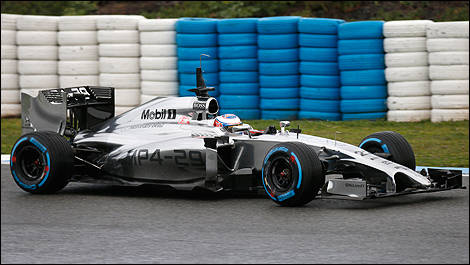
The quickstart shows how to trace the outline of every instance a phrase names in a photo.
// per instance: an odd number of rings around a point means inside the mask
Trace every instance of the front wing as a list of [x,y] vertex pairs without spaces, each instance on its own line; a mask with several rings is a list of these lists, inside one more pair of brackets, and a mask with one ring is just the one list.
[[[363,200],[380,198],[396,196],[419,193],[444,191],[454,189],[466,189],[466,187],[462,186],[462,170],[455,170],[435,169],[427,168],[427,175],[433,184],[428,188],[409,188],[399,192],[388,193],[384,191],[378,190],[368,184],[365,180],[357,178],[358,179],[336,179],[334,178],[327,181],[323,187],[320,193],[322,199],[338,199],[359,200]],[[426,172],[423,168],[422,175],[426,174]]]

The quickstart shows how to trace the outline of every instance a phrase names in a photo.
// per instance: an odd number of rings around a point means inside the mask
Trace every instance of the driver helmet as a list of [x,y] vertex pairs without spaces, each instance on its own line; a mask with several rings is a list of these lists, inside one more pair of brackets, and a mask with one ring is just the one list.
[[230,130],[233,126],[244,124],[241,121],[239,117],[233,114],[223,114],[225,115],[217,116],[214,121],[214,126],[217,127],[223,127]]

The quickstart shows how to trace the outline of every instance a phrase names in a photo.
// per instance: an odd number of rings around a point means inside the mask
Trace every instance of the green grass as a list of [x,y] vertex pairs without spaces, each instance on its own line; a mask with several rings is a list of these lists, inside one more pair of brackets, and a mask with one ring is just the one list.
[[[342,121],[334,122],[301,120],[303,121],[291,121],[291,128],[297,128],[298,124],[304,133],[334,139],[335,132],[339,132],[336,136],[337,140],[356,145],[358,145],[363,138],[374,132],[391,130],[402,134],[412,146],[415,153],[417,165],[428,166],[469,167],[469,121],[450,122],[432,123],[428,121],[423,122],[403,123],[383,121],[369,121],[365,120],[355,121]],[[1,149],[3,154],[10,152],[12,146],[21,134],[21,119],[1,119]],[[269,125],[274,125],[279,129],[279,121],[269,120],[251,120],[245,122],[257,129],[264,129]]]

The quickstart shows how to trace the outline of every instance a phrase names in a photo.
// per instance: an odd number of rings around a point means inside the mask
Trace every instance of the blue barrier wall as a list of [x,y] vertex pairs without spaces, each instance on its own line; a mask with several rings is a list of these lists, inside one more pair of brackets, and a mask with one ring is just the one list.
[[258,65],[257,56],[257,18],[241,18],[239,19],[225,19],[219,20],[217,26],[219,50],[219,87],[220,95],[219,100],[220,110],[220,114],[232,113],[237,115],[242,119],[260,119],[259,100]]
[[202,65],[207,86],[216,86],[216,92],[211,92],[212,96],[218,97],[221,108],[221,114],[234,113],[245,119],[310,119],[333,120],[370,119],[384,118],[386,114],[387,91],[384,71],[383,28],[383,21],[364,21],[345,23],[340,19],[288,17],[280,17],[229,19],[181,18],[176,24],[178,52],[178,67],[180,86],[180,96],[193,96],[186,90],[195,86],[194,69],[199,66],[199,57],[200,53],[209,54],[210,58],[202,57]]
[[299,119],[341,120],[340,106],[340,80],[337,59],[337,26],[345,21],[337,19],[307,18],[301,18],[298,25],[300,50],[299,55],[300,62],[299,66],[300,78],[300,106]]
[[258,51],[259,71],[260,93],[260,106],[262,119],[296,119],[298,110],[299,102],[298,92],[300,80],[298,72],[298,22],[301,17],[290,16],[285,17],[274,17],[262,18],[258,20],[257,28],[258,34]]
[[342,120],[370,119],[385,118],[387,109],[386,105],[387,95],[387,90],[385,76],[385,69],[383,43],[383,21],[360,21],[341,24],[338,28],[338,63],[340,71],[341,80],[341,94],[340,109],[342,113]]
[[[201,65],[204,72],[204,77],[207,86],[213,86],[217,89],[208,93],[215,98],[220,94],[218,89],[219,79],[217,32],[217,20],[206,18],[180,18],[176,24],[176,36],[178,63],[179,91],[179,96],[193,96],[195,94],[186,90],[196,87],[195,69]],[[201,54],[206,54],[211,57],[204,56],[200,57]]]

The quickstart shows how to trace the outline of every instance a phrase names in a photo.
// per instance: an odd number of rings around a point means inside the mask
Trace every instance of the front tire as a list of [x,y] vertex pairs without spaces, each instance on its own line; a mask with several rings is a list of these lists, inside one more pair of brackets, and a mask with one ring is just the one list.
[[17,140],[11,151],[10,167],[13,178],[16,184],[22,189],[28,192],[36,194],[45,194],[54,193],[60,190],[66,186],[72,174],[74,154],[70,145],[64,137],[54,132],[32,132],[24,135]]
[[264,159],[262,171],[262,181],[266,192],[271,199],[276,203],[283,206],[301,206],[313,200],[324,183],[325,179],[321,162],[315,152],[304,143],[296,142],[288,142],[275,145],[270,149]]
[[416,165],[415,158],[413,150],[411,146],[405,138],[400,134],[396,132],[390,131],[385,131],[383,132],[377,132],[370,135],[364,138],[359,145],[359,147],[371,153],[383,153],[390,154],[389,160],[407,167],[415,171]]

